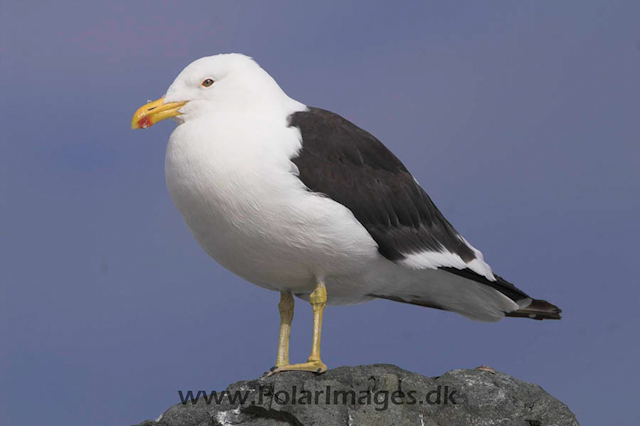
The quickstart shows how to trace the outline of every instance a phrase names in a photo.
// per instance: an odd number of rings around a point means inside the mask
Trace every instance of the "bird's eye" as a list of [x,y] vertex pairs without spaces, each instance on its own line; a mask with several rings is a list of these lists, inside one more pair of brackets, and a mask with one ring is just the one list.
[[203,80],[201,84],[204,87],[210,87],[214,82],[215,81],[209,78],[208,78],[204,80]]

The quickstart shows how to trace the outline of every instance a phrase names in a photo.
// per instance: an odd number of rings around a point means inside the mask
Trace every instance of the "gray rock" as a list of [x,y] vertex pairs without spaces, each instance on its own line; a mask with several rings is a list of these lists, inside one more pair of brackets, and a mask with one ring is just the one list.
[[[357,425],[376,426],[403,425],[444,426],[472,425],[547,426],[579,425],[576,419],[568,407],[548,394],[539,386],[521,381],[499,372],[472,370],[453,370],[439,377],[430,378],[406,371],[392,365],[378,365],[335,368],[322,375],[303,372],[288,372],[232,384],[223,392],[193,392],[190,401],[172,406],[156,420],[143,422],[140,426],[210,426],[233,425],[268,426]],[[183,401],[189,396],[184,392]]]

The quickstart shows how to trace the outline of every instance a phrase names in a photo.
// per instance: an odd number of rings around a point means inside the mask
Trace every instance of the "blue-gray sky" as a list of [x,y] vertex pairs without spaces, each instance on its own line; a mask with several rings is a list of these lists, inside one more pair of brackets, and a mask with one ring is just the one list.
[[[62,0],[53,2],[4,1],[0,7],[0,395],[0,424],[101,425],[132,424],[158,415],[177,400],[177,389],[223,389],[229,382],[256,377],[274,363],[278,325],[277,294],[252,286],[212,262],[194,241],[166,192],[163,172],[165,145],[174,124],[167,122],[143,132],[129,130],[132,112],[148,99],[160,97],[180,70],[197,57],[224,52],[240,52],[253,56],[291,96],[307,104],[336,111],[375,134],[403,160],[451,222],[481,251],[496,271],[536,297],[547,298],[565,310],[561,323],[508,319],[496,324],[475,323],[453,314],[381,301],[350,307],[327,308],[322,357],[331,366],[386,362],[427,375],[485,364],[540,386],[569,405],[583,424],[638,425],[637,392],[640,373],[638,249],[640,196],[640,3],[635,1],[337,2],[104,1],[88,2]],[[303,360],[309,354],[311,327],[310,308],[300,301],[293,326],[292,359]]]

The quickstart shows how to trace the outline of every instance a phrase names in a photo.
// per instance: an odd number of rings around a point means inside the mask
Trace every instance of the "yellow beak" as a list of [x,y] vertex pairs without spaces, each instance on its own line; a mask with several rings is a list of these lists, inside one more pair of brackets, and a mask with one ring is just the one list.
[[180,115],[179,109],[187,103],[185,102],[176,102],[164,103],[164,96],[139,108],[133,115],[131,126],[132,129],[145,129],[162,120]]

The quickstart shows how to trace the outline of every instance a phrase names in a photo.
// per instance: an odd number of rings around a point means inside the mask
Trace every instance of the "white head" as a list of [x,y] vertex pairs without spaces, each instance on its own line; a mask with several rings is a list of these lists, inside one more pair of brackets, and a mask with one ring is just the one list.
[[251,58],[242,54],[232,53],[201,58],[188,65],[177,77],[168,89],[165,96],[140,108],[134,115],[131,128],[146,128],[167,118],[174,117],[180,122],[193,120],[221,110],[229,111],[236,109],[240,112],[251,110],[268,110],[289,99],[270,75],[266,72]]

